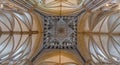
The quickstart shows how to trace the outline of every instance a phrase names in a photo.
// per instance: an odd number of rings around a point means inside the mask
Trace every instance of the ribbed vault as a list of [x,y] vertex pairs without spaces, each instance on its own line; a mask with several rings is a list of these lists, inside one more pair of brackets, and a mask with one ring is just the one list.
[[78,56],[76,56],[72,53],[68,51],[63,51],[65,50],[61,51],[63,50],[54,50],[50,52],[49,51],[46,55],[45,52],[44,52],[42,56],[41,56],[36,60],[38,60],[40,61],[36,61],[35,64],[36,65],[42,65],[42,64],[46,65],[50,64],[50,65],[54,64],[52,65],[67,65],[71,64],[78,65],[82,65],[79,60],[80,59],[76,57]]
[[60,16],[61,15],[67,15],[75,12],[81,8],[82,4],[84,1],[85,0],[36,0],[32,1],[34,0],[30,0],[30,2],[34,3],[34,6],[38,7],[42,12],[43,13],[51,14],[54,15],[52,14]]
[[118,0],[5,0],[1,0],[0,3],[0,64],[3,65],[115,65],[113,64],[119,65],[120,61],[120,36],[119,38],[120,32],[119,27],[120,23],[120,9],[120,1]]

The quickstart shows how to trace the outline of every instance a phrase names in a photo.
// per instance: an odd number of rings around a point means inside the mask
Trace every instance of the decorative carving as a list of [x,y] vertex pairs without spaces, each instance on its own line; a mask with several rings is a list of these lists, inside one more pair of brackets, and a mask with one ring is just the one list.
[[77,24],[77,17],[68,17],[70,16],[66,17],[68,16],[64,17],[50,16],[49,17],[45,17],[44,20],[44,44],[46,48],[69,48],[74,47],[75,44],[76,46],[77,41],[76,40],[76,36],[77,26],[76,28]]

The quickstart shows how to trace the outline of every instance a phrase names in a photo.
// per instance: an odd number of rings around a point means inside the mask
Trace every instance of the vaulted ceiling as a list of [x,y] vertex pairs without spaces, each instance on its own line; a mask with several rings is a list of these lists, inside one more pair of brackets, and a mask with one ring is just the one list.
[[118,65],[120,62],[120,32],[119,27],[120,29],[120,9],[120,1],[118,0],[0,0],[0,64],[3,65],[114,65],[114,64]]

